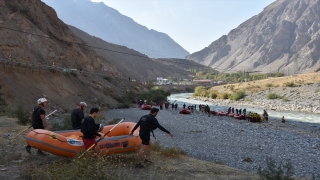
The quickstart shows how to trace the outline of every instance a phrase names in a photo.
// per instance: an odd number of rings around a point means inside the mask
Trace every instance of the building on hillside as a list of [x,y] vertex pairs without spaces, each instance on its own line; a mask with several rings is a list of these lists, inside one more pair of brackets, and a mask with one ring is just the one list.
[[156,80],[157,80],[156,84],[159,85],[165,85],[169,83],[168,80],[169,79],[165,79],[161,77],[157,77]]

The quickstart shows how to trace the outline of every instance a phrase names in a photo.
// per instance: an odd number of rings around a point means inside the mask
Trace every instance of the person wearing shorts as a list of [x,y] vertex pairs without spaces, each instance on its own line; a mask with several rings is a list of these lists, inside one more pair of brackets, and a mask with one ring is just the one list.
[[152,108],[149,114],[141,117],[139,121],[136,125],[132,130],[130,134],[131,135],[133,135],[133,132],[140,126],[139,136],[142,141],[141,149],[140,149],[137,162],[135,166],[137,168],[145,168],[142,164],[142,160],[145,154],[145,158],[144,162],[147,163],[153,163],[150,159],[150,153],[152,145],[152,141],[150,139],[150,133],[154,130],[158,128],[164,132],[168,133],[173,138],[173,134],[171,133],[159,124],[158,120],[155,118],[159,111],[159,109],[157,108]]
[[81,131],[83,134],[83,141],[85,149],[89,149],[96,141],[95,140],[96,136],[101,137],[101,136],[98,132],[97,126],[100,124],[96,124],[94,118],[96,118],[97,117],[99,113],[99,109],[97,108],[91,108],[90,111],[90,115],[83,120],[81,124]]

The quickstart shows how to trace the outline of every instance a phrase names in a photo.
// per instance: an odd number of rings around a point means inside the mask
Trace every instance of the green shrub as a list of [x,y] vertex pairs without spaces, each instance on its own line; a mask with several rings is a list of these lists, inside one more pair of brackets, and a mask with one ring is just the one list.
[[276,162],[272,159],[270,158],[266,158],[266,167],[263,169],[259,166],[257,173],[259,174],[262,180],[294,180],[294,179],[290,177],[294,174],[294,169],[290,161],[286,162],[286,163],[284,166],[282,162],[277,166]]
[[229,95],[230,94],[224,93],[220,94],[218,96],[219,99],[228,99]]
[[285,102],[289,101],[289,99],[288,98],[284,96],[283,98],[282,96],[282,101]]
[[272,83],[268,83],[267,82],[266,87],[273,87],[273,84]]
[[71,114],[70,112],[70,115],[65,115],[63,121],[59,123],[53,123],[53,125],[52,126],[54,131],[61,130],[68,130],[72,129]]
[[274,93],[269,93],[267,96],[268,99],[276,99],[280,97],[276,94]]
[[31,116],[31,112],[24,108],[23,109],[23,105],[20,104],[17,108],[17,109],[13,111],[13,117],[17,118],[18,120],[18,124],[22,125],[26,125],[31,123],[31,119],[30,118]]
[[216,99],[217,98],[217,94],[213,93],[211,93],[210,98],[212,99]]
[[163,102],[167,101],[167,97],[170,96],[171,93],[168,91],[166,91],[162,89],[152,89],[145,92],[144,92],[138,96],[138,99],[146,100],[156,102],[156,101],[161,102],[161,101]]
[[231,98],[229,99],[236,101],[237,101],[245,97],[245,92],[243,90],[239,90],[237,91],[229,97]]
[[293,82],[286,82],[288,83],[283,83],[283,87],[296,87],[297,85]]
[[205,92],[207,91],[205,87],[203,86],[197,86],[195,89],[194,94],[193,92],[193,96],[200,96],[207,93]]

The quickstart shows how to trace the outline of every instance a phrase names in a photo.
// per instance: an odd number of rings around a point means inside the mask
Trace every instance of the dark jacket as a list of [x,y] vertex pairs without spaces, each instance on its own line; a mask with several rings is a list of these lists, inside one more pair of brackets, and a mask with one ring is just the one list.
[[33,111],[32,116],[32,125],[34,129],[44,129],[44,127],[41,117],[39,116],[43,114],[44,115],[45,115],[45,111],[41,108],[42,107],[36,106]]
[[158,128],[163,131],[169,134],[170,134],[170,132],[160,125],[158,121],[152,114],[147,114],[149,115],[142,116],[139,121],[133,129],[132,132],[134,132],[140,125],[140,129],[139,134],[145,134],[149,133],[150,135],[150,132]]
[[98,137],[102,136],[97,132],[97,128],[98,124],[96,124],[94,119],[90,116],[87,117],[82,121],[81,126],[81,131],[83,134],[83,138],[86,139],[95,139],[95,136],[100,136]]
[[73,109],[71,113],[72,128],[75,129],[81,129],[81,122],[83,118],[84,120],[84,115],[83,110],[82,110],[78,108],[74,109]]

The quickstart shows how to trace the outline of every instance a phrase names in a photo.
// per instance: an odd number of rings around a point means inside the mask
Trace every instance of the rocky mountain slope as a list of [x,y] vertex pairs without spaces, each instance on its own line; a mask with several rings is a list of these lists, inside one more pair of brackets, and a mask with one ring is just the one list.
[[[50,102],[50,107],[60,110],[66,111],[71,107],[75,107],[77,102],[82,101],[86,101],[90,107],[95,105],[113,107],[118,105],[117,99],[123,95],[128,91],[139,88],[132,82],[128,83],[128,80],[119,78],[119,71],[110,61],[97,53],[89,47],[69,29],[69,27],[60,20],[54,10],[39,0],[0,0],[0,58],[0,86],[8,103],[11,108],[15,107],[21,104],[30,109],[35,105],[37,99],[41,97],[46,97]],[[82,72],[78,71],[82,68]]]
[[225,72],[238,71],[245,71],[280,72],[288,73],[311,72],[320,68],[320,46],[319,42],[320,36],[320,0],[277,0],[264,9],[261,13],[249,19],[236,28],[231,31],[226,35],[215,41],[207,47],[200,51],[187,56],[188,59],[210,66],[219,71]]
[[112,43],[122,45],[136,50],[150,57],[161,58],[171,57],[176,58],[183,58],[190,54],[166,34],[157,31],[152,29],[151,30],[137,23],[132,19],[121,14],[116,10],[107,6],[103,3],[94,3],[89,0],[79,0],[75,1],[71,0],[41,0],[55,9],[60,19],[62,19],[65,23],[76,27],[88,33],[93,36],[95,36]]
[[[165,59],[161,60],[153,60],[146,56],[132,49],[127,48],[127,47],[109,43],[104,41],[101,39],[90,35],[73,26],[69,26],[73,33],[85,41],[89,45],[93,47],[99,47],[97,48],[93,48],[96,52],[107,59],[118,69],[121,74],[121,76],[128,79],[129,77],[133,80],[134,79],[139,82],[141,81],[154,80],[158,77],[169,77],[184,78],[188,77],[191,73],[184,70],[186,64],[188,64],[188,60],[179,61],[178,63],[174,64],[162,64]],[[193,62],[189,62],[190,66],[203,66]]]

